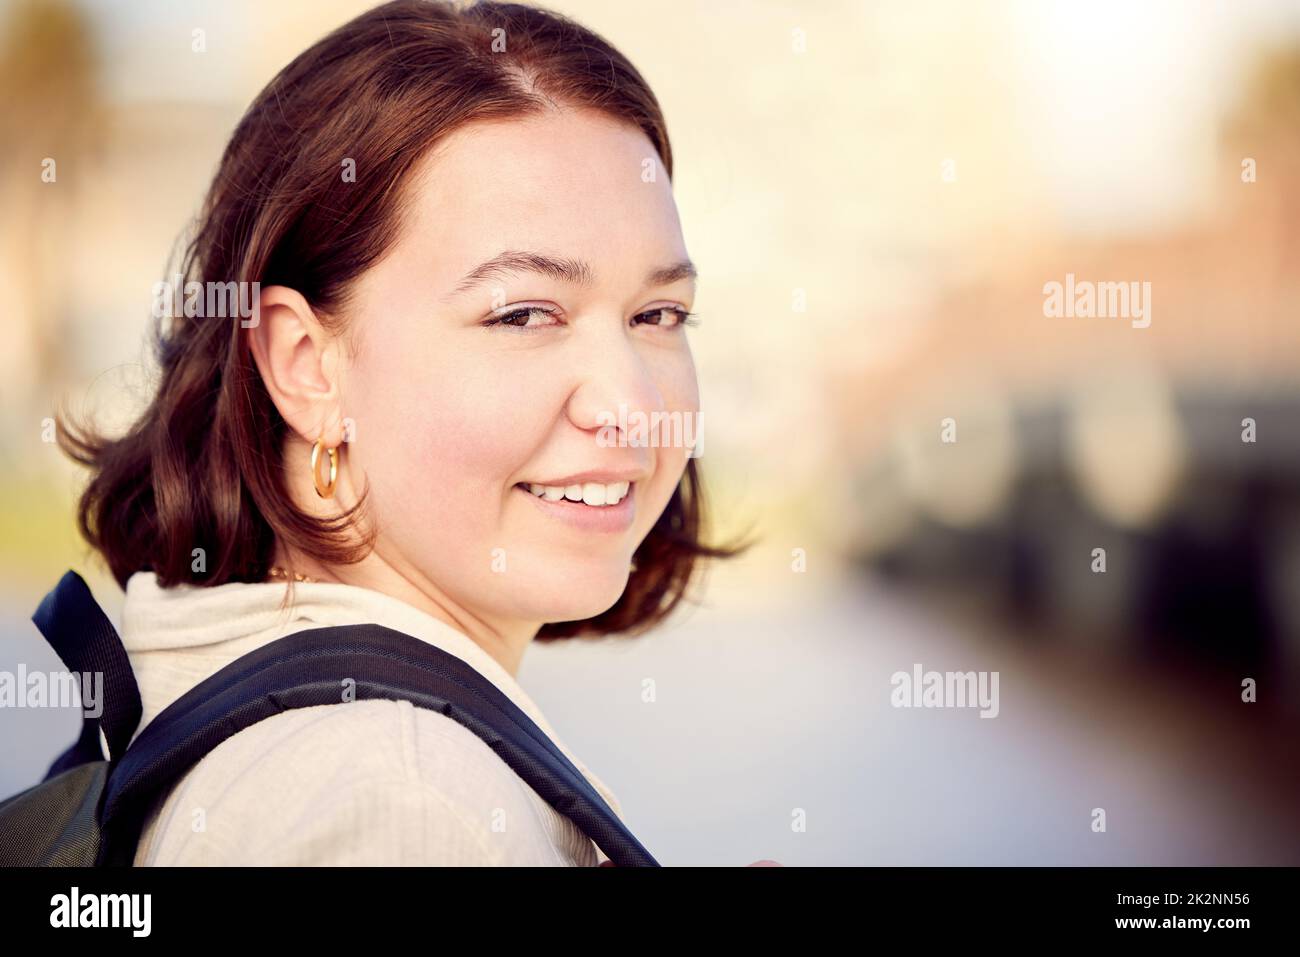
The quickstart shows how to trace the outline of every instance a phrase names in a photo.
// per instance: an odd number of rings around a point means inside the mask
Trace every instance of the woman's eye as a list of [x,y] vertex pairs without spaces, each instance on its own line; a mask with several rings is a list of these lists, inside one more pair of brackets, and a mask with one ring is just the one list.
[[[515,309],[483,321],[484,326],[501,326],[530,331],[560,324],[552,310],[538,306],[529,306]],[[667,329],[698,324],[694,314],[678,307],[662,307],[641,313],[633,318],[633,325],[650,325]]]
[[[506,326],[523,329],[531,329],[553,324],[544,321],[544,317],[549,317],[554,315],[551,311],[542,307],[533,306],[520,308],[485,321],[482,325],[489,326]],[[534,323],[529,321],[535,316],[543,317],[541,321]]]
[[698,322],[694,313],[690,313],[683,309],[675,307],[662,307],[640,314],[634,318],[634,324],[646,324],[670,328],[688,325],[694,325]]

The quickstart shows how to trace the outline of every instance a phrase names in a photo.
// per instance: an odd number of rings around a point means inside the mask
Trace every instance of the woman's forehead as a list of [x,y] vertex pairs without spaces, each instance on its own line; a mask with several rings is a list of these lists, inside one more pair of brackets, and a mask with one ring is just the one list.
[[642,131],[589,110],[560,113],[550,112],[513,119],[474,123],[458,129],[428,153],[415,177],[418,202],[429,214],[478,222],[483,216],[498,219],[507,214],[579,218],[588,210],[624,207],[641,211],[674,206],[670,182],[655,149]]
[[603,273],[685,259],[680,223],[670,184],[651,142],[641,131],[589,111],[472,124],[455,133],[428,156],[416,176],[404,243],[411,258],[428,263],[425,274],[440,287],[453,288],[474,268],[507,250],[537,251],[558,259],[571,259],[591,264],[597,282],[607,278]]

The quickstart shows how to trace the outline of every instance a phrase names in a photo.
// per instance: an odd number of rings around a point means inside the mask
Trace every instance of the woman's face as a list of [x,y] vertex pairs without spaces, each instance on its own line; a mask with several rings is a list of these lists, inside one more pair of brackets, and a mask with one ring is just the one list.
[[[413,180],[412,203],[392,252],[359,280],[348,316],[355,344],[340,375],[341,414],[352,421],[342,461],[354,490],[369,486],[379,557],[418,587],[430,585],[483,620],[546,622],[585,619],[612,607],[626,586],[632,554],[661,514],[682,477],[689,451],[682,446],[699,411],[697,379],[682,316],[693,308],[695,286],[669,180],[647,136],[590,110],[464,126],[423,159]],[[687,427],[649,430],[638,447],[619,425],[635,426],[657,412]],[[584,501],[555,500],[561,488]]]

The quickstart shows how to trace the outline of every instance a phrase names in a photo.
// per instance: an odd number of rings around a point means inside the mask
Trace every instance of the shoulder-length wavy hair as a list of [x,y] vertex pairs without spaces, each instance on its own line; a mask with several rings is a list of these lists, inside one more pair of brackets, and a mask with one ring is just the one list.
[[[519,3],[478,2],[468,6],[421,0],[399,0],[374,8],[329,34],[293,60],[258,95],[238,124],[221,158],[180,272],[187,282],[280,284],[298,290],[336,335],[352,282],[386,253],[398,235],[409,173],[430,147],[461,125],[480,119],[518,117],[545,110],[553,101],[602,111],[645,132],[671,176],[672,151],[659,103],[635,67],[602,37],[560,15]],[[360,504],[338,519],[320,520],[295,508],[282,481],[282,445],[288,428],[270,399],[237,323],[171,316],[154,330],[161,383],[146,412],[123,437],[113,439],[58,418],[59,445],[93,473],[77,507],[80,529],[123,587],[135,571],[152,570],[164,586],[266,580],[278,541],[330,564],[360,561],[373,545],[373,533],[355,534]],[[620,601],[596,618],[544,625],[537,638],[643,631],[666,616],[682,599],[700,558],[733,556],[748,547],[713,547],[702,543],[703,505],[699,465],[690,457],[682,482],[635,556],[636,568]],[[366,173],[344,184],[339,165],[345,157]],[[205,548],[206,571],[194,571],[192,552]]]

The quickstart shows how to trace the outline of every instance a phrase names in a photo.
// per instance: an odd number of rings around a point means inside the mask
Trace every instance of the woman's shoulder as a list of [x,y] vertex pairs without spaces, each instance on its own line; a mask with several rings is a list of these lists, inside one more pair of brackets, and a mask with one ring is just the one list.
[[314,864],[595,864],[594,846],[568,821],[556,813],[473,732],[448,716],[404,701],[360,700],[284,711],[234,734],[198,762],[154,809],[143,832],[135,863],[154,865],[215,864],[309,865]]

